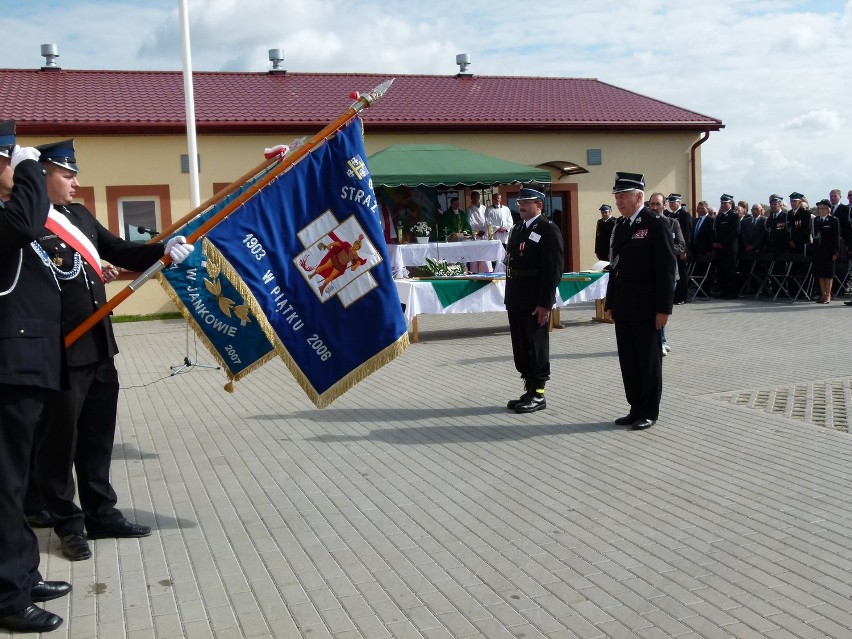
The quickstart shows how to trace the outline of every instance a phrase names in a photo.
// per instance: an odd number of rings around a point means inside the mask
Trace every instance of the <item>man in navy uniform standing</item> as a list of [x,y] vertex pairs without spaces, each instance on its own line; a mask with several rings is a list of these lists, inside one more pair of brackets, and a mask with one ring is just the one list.
[[688,294],[688,277],[686,260],[689,252],[689,246],[693,237],[693,218],[682,204],[682,196],[677,193],[670,193],[666,199],[666,206],[665,215],[678,221],[683,236],[687,244],[686,251],[677,255],[678,279],[676,284],[674,300],[676,304],[682,304],[686,302]]
[[721,292],[721,296],[725,299],[736,299],[738,295],[738,288],[736,266],[740,227],[740,219],[734,208],[734,197],[728,194],[723,194],[720,198],[720,208],[714,223],[714,256],[717,266],[717,275]]
[[672,312],[676,265],[672,234],[664,221],[644,205],[644,177],[640,174],[618,172],[613,190],[617,207],[622,217],[614,231],[610,274],[605,305],[614,320],[619,361],[627,400],[630,407],[628,415],[615,420],[616,424],[629,426],[635,430],[648,429],[658,420],[662,385],[661,331]]
[[562,273],[564,254],[563,240],[559,228],[541,215],[545,197],[543,193],[531,188],[522,188],[516,198],[522,221],[512,227],[507,244],[506,287],[504,301],[507,310],[515,366],[524,381],[525,390],[519,399],[509,401],[506,407],[520,413],[534,412],[546,408],[544,393],[545,382],[550,379],[549,334],[551,311],[555,301],[555,295]]
[[[151,528],[128,521],[116,507],[117,498],[110,481],[109,473],[116,422],[119,387],[118,376],[113,360],[118,351],[109,317],[106,317],[67,349],[70,390],[57,393],[51,398],[38,431],[35,464],[39,488],[60,540],[63,554],[72,561],[92,557],[84,532],[84,524],[89,539],[143,537],[151,534]],[[106,302],[106,292],[100,264],[101,258],[115,265],[135,271],[143,271],[168,253],[176,264],[184,260],[194,248],[180,236],[173,237],[167,244],[138,244],[117,237],[103,227],[83,205],[75,202],[78,168],[72,139],[40,146],[40,160],[46,169],[48,195],[59,225],[40,239],[55,266],[61,285],[63,325],[66,333],[72,331]],[[74,502],[74,470],[76,471],[80,508]]]
[[1,121],[0,126],[0,331],[2,335],[0,342],[0,628],[14,632],[48,632],[60,626],[62,618],[33,604],[63,596],[72,589],[68,582],[45,582],[38,570],[40,557],[37,538],[24,518],[23,497],[28,474],[35,432],[50,392],[58,390],[67,383],[62,333],[60,292],[48,258],[36,240],[44,227],[50,206],[36,149],[15,146],[15,126],[13,121]]
[[612,206],[604,204],[599,209],[601,216],[596,225],[595,248],[595,254],[598,259],[602,261],[609,261],[610,246],[612,233],[615,223],[615,219],[611,216]]

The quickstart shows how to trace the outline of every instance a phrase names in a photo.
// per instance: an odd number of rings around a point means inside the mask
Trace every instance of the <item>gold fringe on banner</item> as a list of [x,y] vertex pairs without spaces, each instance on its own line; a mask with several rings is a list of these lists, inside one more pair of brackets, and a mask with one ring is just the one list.
[[221,273],[227,278],[240,294],[257,320],[262,331],[301,387],[317,408],[323,409],[356,384],[401,354],[409,345],[408,331],[404,332],[401,337],[348,374],[323,393],[318,393],[281,342],[254,296],[224,256],[205,238],[203,242],[203,249],[207,259],[220,269]]

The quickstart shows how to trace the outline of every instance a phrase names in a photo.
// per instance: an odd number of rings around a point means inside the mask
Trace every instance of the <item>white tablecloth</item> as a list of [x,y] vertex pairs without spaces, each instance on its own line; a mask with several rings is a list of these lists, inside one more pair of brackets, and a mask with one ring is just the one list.
[[391,265],[395,278],[404,278],[408,276],[407,266],[414,266],[425,265],[427,257],[438,260],[445,260],[448,264],[484,261],[496,262],[495,271],[501,272],[505,270],[502,262],[505,257],[505,251],[502,244],[499,240],[468,240],[459,242],[433,242],[421,244],[416,243],[408,244],[393,244],[388,247],[390,255]]
[[[432,282],[427,280],[396,279],[395,283],[401,303],[405,304],[405,318],[410,322],[419,314],[479,313],[505,311],[503,300],[505,289],[505,280],[497,279],[478,289],[474,292],[451,303],[441,300]],[[609,274],[565,273],[562,278],[573,281],[587,277],[591,280],[588,284],[580,283],[581,289],[564,300],[557,289],[556,308],[569,305],[603,298],[606,294]]]

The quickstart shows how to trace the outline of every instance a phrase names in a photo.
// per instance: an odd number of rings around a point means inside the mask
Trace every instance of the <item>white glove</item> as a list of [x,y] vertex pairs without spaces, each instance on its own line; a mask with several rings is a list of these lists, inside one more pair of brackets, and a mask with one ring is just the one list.
[[13,170],[20,162],[29,159],[38,161],[40,155],[40,151],[33,147],[21,147],[16,144],[10,158],[10,164]]
[[188,244],[187,245],[185,236],[175,236],[166,243],[164,250],[164,254],[169,254],[173,263],[176,264],[181,264],[194,250],[194,245]]

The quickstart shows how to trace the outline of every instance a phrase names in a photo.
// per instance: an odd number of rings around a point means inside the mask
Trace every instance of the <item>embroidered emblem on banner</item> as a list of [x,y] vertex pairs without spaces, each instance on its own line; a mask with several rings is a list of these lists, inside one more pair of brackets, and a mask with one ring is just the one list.
[[369,171],[365,162],[360,155],[357,154],[347,161],[348,168],[347,173],[351,178],[359,180],[367,178],[369,174]]
[[208,277],[203,278],[204,285],[208,292],[215,298],[220,311],[228,318],[234,316],[239,319],[242,327],[251,322],[249,306],[244,303],[238,304],[233,300],[223,295],[223,287],[220,279],[221,269],[218,265],[208,261],[202,261],[200,265],[206,269]]
[[369,271],[382,260],[380,253],[372,243],[354,215],[339,223],[329,209],[297,233],[305,249],[294,260],[306,282],[320,301],[324,303],[335,296],[346,308],[379,285]]

